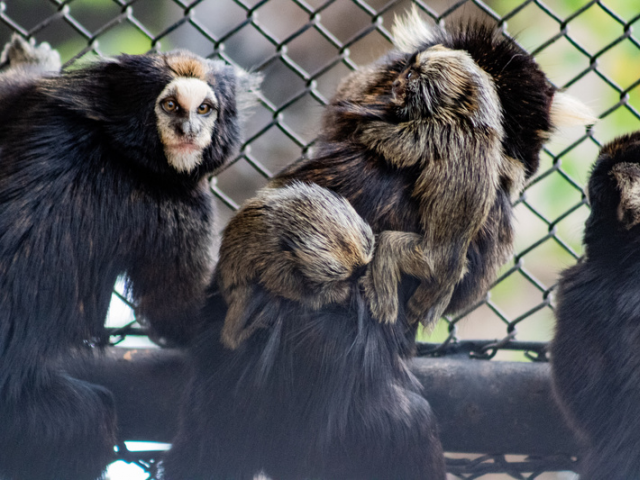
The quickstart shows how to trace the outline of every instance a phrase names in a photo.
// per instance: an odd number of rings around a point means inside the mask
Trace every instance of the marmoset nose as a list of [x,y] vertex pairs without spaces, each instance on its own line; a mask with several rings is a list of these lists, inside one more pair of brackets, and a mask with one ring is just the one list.
[[181,136],[189,137],[193,137],[197,136],[200,131],[200,126],[196,123],[189,120],[186,120],[181,123],[176,125],[176,132]]

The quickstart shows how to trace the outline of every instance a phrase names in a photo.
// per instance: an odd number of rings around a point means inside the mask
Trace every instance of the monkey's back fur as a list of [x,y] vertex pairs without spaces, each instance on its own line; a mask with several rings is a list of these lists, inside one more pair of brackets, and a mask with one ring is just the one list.
[[586,249],[584,260],[562,273],[559,285],[556,314],[557,318],[556,332],[551,345],[551,356],[554,391],[570,425],[577,434],[583,448],[579,469],[582,479],[591,480],[601,479],[624,480],[640,477],[640,308],[640,131],[616,139],[603,147],[591,175],[588,189],[592,212],[586,224],[584,242]]
[[[116,57],[63,74],[48,70],[47,55],[41,63],[25,64],[44,51],[15,37],[6,49],[11,69],[0,77],[0,433],[0,476],[1,480],[96,479],[114,455],[115,419],[111,394],[103,388],[70,377],[61,365],[65,358],[89,352],[88,345],[104,340],[103,325],[117,276],[126,275],[130,294],[138,303],[138,313],[148,320],[157,335],[181,342],[190,334],[189,316],[199,311],[213,267],[213,224],[215,212],[206,177],[223,164],[239,145],[236,95],[242,88],[233,68],[180,51],[167,54]],[[156,120],[157,100],[168,84],[176,83],[177,103],[184,99],[183,82],[215,91],[215,120],[207,123],[211,138],[201,154],[187,157],[197,163],[189,172],[179,171],[165,152],[195,150],[190,136],[178,147],[164,144]]]
[[[445,479],[444,462],[434,417],[403,357],[406,337],[402,323],[383,324],[371,316],[358,283],[370,261],[375,242],[368,226],[345,200],[318,186],[294,182],[286,188],[264,190],[247,202],[224,230],[217,284],[203,314],[214,317],[229,308],[241,310],[244,334],[231,351],[222,346],[219,339],[237,339],[236,332],[221,332],[216,323],[192,350],[194,374],[182,411],[181,430],[164,462],[166,480],[189,478],[208,479],[251,479],[261,470],[275,480],[325,479],[338,480]],[[236,272],[222,279],[223,270]]]
[[347,201],[331,192],[314,185],[293,182],[288,188],[264,189],[253,199],[249,200],[225,228],[225,242],[221,245],[218,282],[230,309],[226,316],[238,320],[225,322],[223,337],[229,345],[236,346],[260,325],[246,325],[257,312],[247,309],[253,295],[253,285],[260,284],[277,296],[296,301],[316,310],[333,303],[343,303],[349,298],[354,280],[363,273],[373,254],[374,240],[370,227],[361,219]]

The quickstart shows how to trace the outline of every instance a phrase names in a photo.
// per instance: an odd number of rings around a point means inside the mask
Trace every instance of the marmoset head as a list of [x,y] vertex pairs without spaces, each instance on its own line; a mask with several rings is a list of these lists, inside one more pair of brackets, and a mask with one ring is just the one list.
[[[503,148],[506,155],[522,163],[528,178],[538,169],[540,149],[556,127],[593,124],[596,120],[585,105],[558,90],[551,84],[532,56],[496,27],[483,24],[461,24],[448,29],[428,26],[415,8],[406,17],[396,19],[393,31],[396,47],[407,58],[420,57],[430,50],[444,47],[453,51],[466,52],[473,60],[494,82],[499,101],[497,107],[501,109],[505,134]],[[464,95],[460,95],[458,105],[464,106]]]
[[612,243],[617,237],[626,243],[629,239],[629,235],[640,239],[640,167],[640,131],[619,137],[602,147],[599,157],[594,166],[588,185],[588,196],[592,211],[586,224],[585,239],[589,256],[589,247],[602,243],[606,255],[613,250],[618,250]]
[[410,119],[436,117],[467,118],[473,122],[492,126],[500,120],[499,102],[492,79],[478,66],[467,52],[460,50],[453,50],[442,45],[436,45],[415,53],[407,60],[403,69],[391,85],[391,98],[403,117]]
[[[236,225],[249,218],[253,220],[260,218],[259,226],[251,225],[252,231],[243,237],[246,245],[248,236],[252,235],[257,243],[254,250],[262,250],[269,260],[257,259],[242,271],[232,273],[219,268],[220,275],[247,275],[249,268],[260,269],[259,280],[270,291],[286,298],[296,300],[314,308],[319,308],[328,303],[340,303],[347,299],[352,289],[372,258],[375,241],[370,227],[345,199],[317,185],[295,182],[284,188],[265,188],[241,210],[242,214],[235,217],[225,231],[221,253],[221,265],[227,265],[227,243],[238,236]],[[248,259],[248,253],[239,250],[240,255]]]
[[284,188],[262,190],[260,197],[273,213],[270,219],[270,229],[278,242],[278,247],[274,253],[274,259],[281,255],[283,263],[291,264],[293,270],[299,273],[311,295],[327,290],[331,287],[335,289],[335,301],[341,301],[349,294],[349,281],[364,273],[364,268],[372,259],[374,247],[374,237],[370,227],[345,199],[330,191],[313,184],[295,182]]
[[218,61],[205,59],[187,51],[179,50],[161,54],[123,55],[101,61],[84,68],[65,73],[60,79],[43,83],[42,90],[51,89],[54,96],[85,117],[100,123],[100,130],[124,162],[136,163],[161,174],[173,175],[177,173],[196,179],[213,172],[236,151],[241,139],[239,120],[243,111],[254,102],[261,77]]
[[[325,117],[326,136],[334,142],[341,140],[350,141],[366,129],[367,122],[398,123],[413,119],[428,122],[438,118],[446,120],[468,119],[476,126],[479,122],[494,127],[496,117],[500,123],[502,150],[509,163],[507,189],[511,193],[519,190],[525,179],[538,169],[540,149],[557,127],[592,124],[596,120],[584,104],[557,90],[549,81],[531,55],[495,27],[474,23],[464,23],[446,30],[437,26],[429,27],[415,9],[405,17],[397,19],[393,29],[396,48],[376,63],[353,72],[341,83]],[[422,143],[442,136],[445,132],[441,129],[431,132],[428,139],[417,135],[415,147],[421,149]],[[378,133],[369,136],[374,141]]]
[[197,78],[189,77],[178,77],[166,86],[156,101],[155,111],[157,118],[157,127],[167,160],[179,172],[189,172],[201,163],[203,151],[211,143],[214,126],[217,119],[218,103],[215,93],[207,83]]
[[248,90],[255,89],[259,80],[255,78],[248,84],[238,79],[249,76],[244,72],[225,65],[220,62],[206,60],[187,51],[176,51],[161,55],[171,79],[156,99],[154,109],[158,134],[168,163],[177,171],[183,173],[191,173],[211,155],[208,149],[216,140],[216,136],[224,132],[225,127],[224,122],[235,131],[239,107],[234,102],[233,94],[241,96]]

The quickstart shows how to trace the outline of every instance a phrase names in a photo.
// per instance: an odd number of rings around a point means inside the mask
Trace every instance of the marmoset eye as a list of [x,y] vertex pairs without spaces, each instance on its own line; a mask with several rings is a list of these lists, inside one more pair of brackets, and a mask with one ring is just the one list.
[[167,99],[163,101],[161,105],[163,109],[167,112],[173,112],[177,110],[178,106],[176,101],[172,99]]
[[207,104],[208,103],[203,103],[198,107],[197,112],[200,115],[205,115],[211,112],[212,108],[211,105]]

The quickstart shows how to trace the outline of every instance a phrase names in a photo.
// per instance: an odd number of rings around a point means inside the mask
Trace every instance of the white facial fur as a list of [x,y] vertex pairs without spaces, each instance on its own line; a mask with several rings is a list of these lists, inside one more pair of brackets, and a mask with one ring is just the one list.
[[[214,93],[208,84],[201,80],[194,78],[179,77],[168,84],[159,96],[156,102],[155,111],[157,119],[157,129],[169,164],[179,172],[188,173],[197,167],[202,161],[202,152],[211,142],[213,129],[217,116],[217,109],[218,103]],[[168,100],[175,102],[175,110],[169,111],[162,105]],[[210,110],[206,115],[198,112],[199,107],[204,104],[209,105]]]

